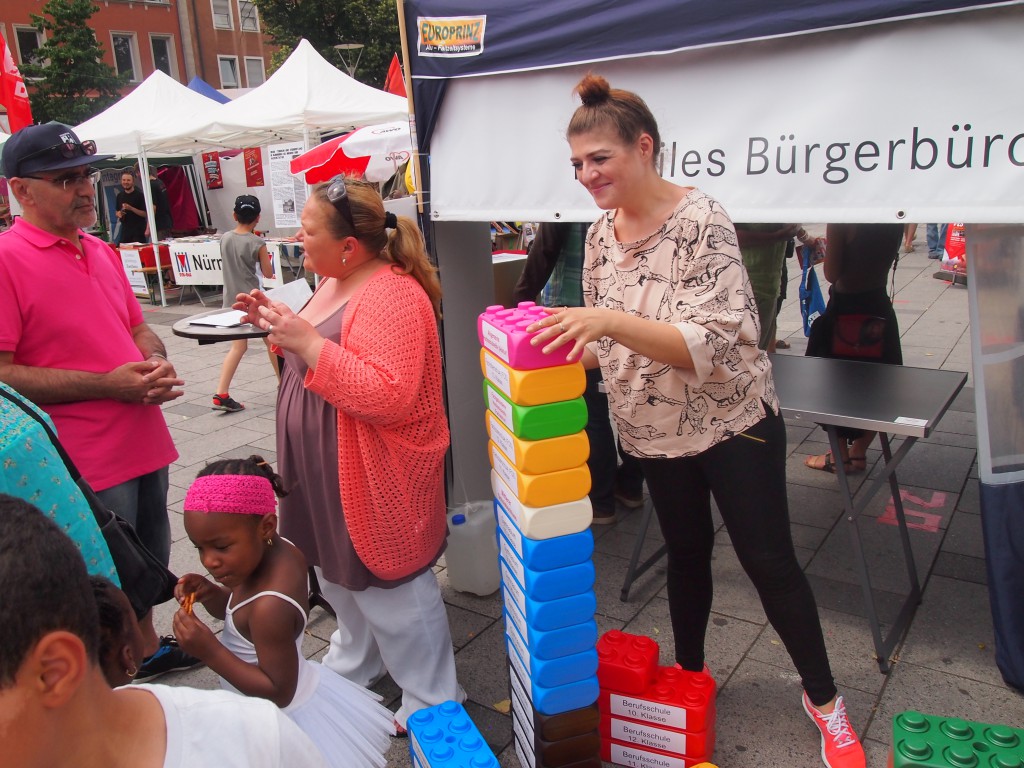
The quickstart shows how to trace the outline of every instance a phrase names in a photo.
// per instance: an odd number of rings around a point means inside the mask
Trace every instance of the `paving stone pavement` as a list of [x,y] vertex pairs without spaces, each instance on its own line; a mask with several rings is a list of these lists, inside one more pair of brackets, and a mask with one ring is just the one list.
[[[1003,683],[993,661],[994,648],[981,534],[972,379],[929,439],[921,440],[908,457],[900,477],[907,492],[930,505],[927,527],[910,532],[925,596],[903,641],[896,647],[891,674],[879,673],[841,512],[835,478],[803,467],[803,456],[825,450],[824,432],[790,423],[788,480],[794,542],[815,591],[834,673],[872,767],[886,765],[893,714],[907,709],[1021,727],[1024,723],[1024,698]],[[821,766],[817,733],[801,709],[799,679],[742,571],[724,530],[717,538],[714,565],[716,591],[707,640],[708,663],[718,682],[716,763],[723,768]],[[209,409],[225,348],[172,336],[170,323],[202,309],[197,303],[164,308],[143,306],[186,384],[186,395],[163,408],[181,458],[171,467],[172,569],[203,572],[183,529],[181,510],[185,490],[200,468],[211,459],[259,454],[275,462],[275,381],[261,343],[252,343],[237,372],[231,394],[247,408],[233,415]],[[448,610],[460,680],[469,696],[466,708],[505,766],[516,766],[509,717],[494,708],[508,696],[499,598],[461,594],[449,588],[443,558],[435,568]],[[967,290],[932,278],[937,262],[927,260],[921,225],[915,252],[902,256],[895,277],[895,302],[907,365],[970,372]],[[660,643],[662,664],[673,662],[663,560],[634,583],[627,602],[620,601],[620,591],[641,515],[620,508],[616,525],[594,527],[599,631],[615,628],[650,636]],[[895,528],[871,523],[885,511],[881,494],[863,522],[882,616],[908,590],[897,559]],[[805,346],[796,298],[799,273],[791,264],[787,298],[779,318],[779,336],[792,344],[786,354],[802,354]],[[310,658],[322,657],[333,626],[330,616],[314,608],[304,648]],[[167,684],[216,687],[216,675],[204,668],[162,678]],[[388,756],[390,766],[410,766],[406,740],[394,740]],[[396,709],[399,690],[388,677],[375,688]],[[157,608],[157,629],[168,631],[173,604]],[[661,536],[654,525],[646,536],[644,555],[655,549]],[[908,509],[921,512],[923,505],[910,501]]]

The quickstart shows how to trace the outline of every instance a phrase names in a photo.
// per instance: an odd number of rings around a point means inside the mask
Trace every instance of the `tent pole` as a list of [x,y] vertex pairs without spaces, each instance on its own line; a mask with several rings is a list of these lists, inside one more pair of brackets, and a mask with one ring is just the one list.
[[157,267],[156,271],[162,307],[167,306],[160,259],[160,254],[155,215],[155,208],[149,176],[149,166],[146,151],[139,139],[138,150],[139,173],[147,208],[147,218],[149,226],[151,243],[153,247],[155,263]]
[[403,75],[407,96],[410,127],[410,135],[412,147],[412,156],[410,160],[413,164],[416,184],[416,197],[418,214],[422,215],[424,210],[423,204],[422,177],[420,162],[420,156],[416,131],[413,93],[409,63],[410,59],[408,36],[404,8],[404,0],[397,0],[397,6],[402,53]]

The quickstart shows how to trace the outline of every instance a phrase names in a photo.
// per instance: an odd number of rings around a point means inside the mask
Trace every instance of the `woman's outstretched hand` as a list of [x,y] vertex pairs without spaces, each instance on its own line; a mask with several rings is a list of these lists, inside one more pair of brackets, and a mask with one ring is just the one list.
[[613,313],[608,309],[577,307],[564,307],[560,308],[544,308],[549,316],[526,327],[528,333],[538,332],[531,340],[531,345],[535,346],[544,345],[541,350],[546,354],[550,354],[567,344],[573,344],[566,357],[567,362],[576,362],[582,358],[587,344],[609,335]]

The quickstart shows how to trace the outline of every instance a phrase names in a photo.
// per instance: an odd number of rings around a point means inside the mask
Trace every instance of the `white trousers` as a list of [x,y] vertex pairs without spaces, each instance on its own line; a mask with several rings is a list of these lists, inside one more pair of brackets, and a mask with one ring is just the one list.
[[361,591],[352,591],[326,580],[321,569],[315,567],[322,594],[336,612],[339,629],[332,634],[329,649],[322,662],[325,666],[359,685],[369,687],[388,672],[403,692],[402,703],[394,718],[405,728],[407,717],[420,709],[451,700],[463,702],[467,694],[457,682],[453,648],[447,615],[435,575],[430,569],[411,581],[391,589],[371,587]]

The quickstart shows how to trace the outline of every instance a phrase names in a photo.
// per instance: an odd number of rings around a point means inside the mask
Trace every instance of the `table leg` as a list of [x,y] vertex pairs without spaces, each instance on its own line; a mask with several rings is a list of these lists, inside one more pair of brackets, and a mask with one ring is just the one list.
[[648,570],[667,553],[667,545],[663,544],[641,564],[638,563],[649,525],[653,514],[654,508],[652,500],[648,496],[645,500],[640,525],[636,535],[636,539],[620,595],[620,601],[626,602],[633,581]]
[[[833,454],[836,459],[836,472],[847,522],[850,526],[850,534],[856,570],[860,581],[880,671],[886,675],[890,670],[889,655],[904,633],[917,606],[921,601],[921,594],[895,470],[917,439],[907,437],[897,453],[893,455],[887,434],[879,433],[885,464],[881,478],[867,479],[856,502],[850,488],[845,466],[839,459],[841,443],[835,426],[828,425],[827,430]],[[871,584],[870,576],[859,528],[859,518],[869,502],[887,482],[890,489],[896,511],[897,523],[910,585],[910,593],[904,601],[887,637],[883,637]]]
[[320,607],[332,616],[336,617],[334,610],[321,592],[314,568],[310,566],[308,570],[309,588],[309,596],[308,600],[310,609],[316,606]]

